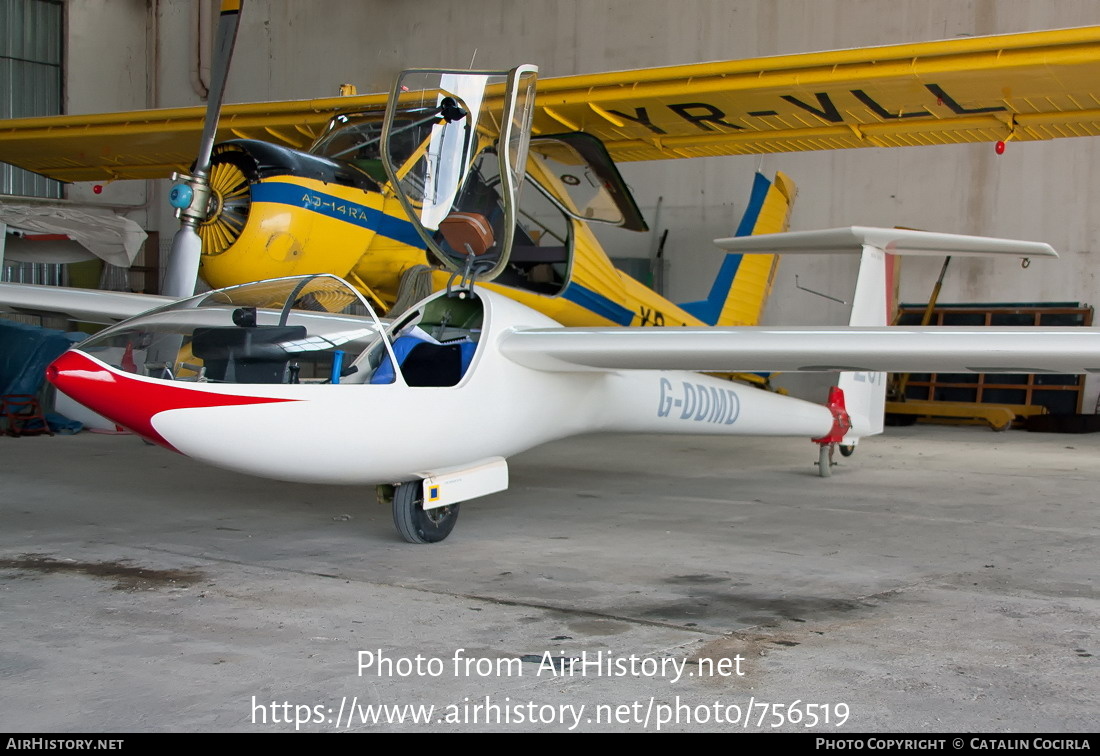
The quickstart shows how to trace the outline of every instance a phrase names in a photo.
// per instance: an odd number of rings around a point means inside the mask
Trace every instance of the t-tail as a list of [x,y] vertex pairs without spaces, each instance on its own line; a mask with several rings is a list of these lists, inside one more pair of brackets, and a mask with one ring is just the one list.
[[[734,325],[756,325],[773,283],[779,260],[777,254],[747,254],[730,252],[726,255],[707,299],[680,305],[683,309],[709,325],[729,326]],[[755,174],[750,200],[735,233],[736,237],[765,234],[776,234],[787,230],[790,211],[798,188],[786,174],[777,171],[774,183],[761,173]]]
[[[861,261],[852,303],[849,326],[887,326],[891,320],[898,258],[893,255],[970,256],[1014,256],[1024,258],[1058,255],[1052,248],[1043,243],[898,229],[863,227],[849,227],[820,231],[793,232],[770,235],[715,240],[720,248],[744,253],[769,251],[784,254],[860,254]],[[860,438],[882,432],[886,387],[885,373],[854,369],[840,373],[837,387],[843,393],[831,392],[829,403],[838,419],[834,432],[818,443],[854,445]]]

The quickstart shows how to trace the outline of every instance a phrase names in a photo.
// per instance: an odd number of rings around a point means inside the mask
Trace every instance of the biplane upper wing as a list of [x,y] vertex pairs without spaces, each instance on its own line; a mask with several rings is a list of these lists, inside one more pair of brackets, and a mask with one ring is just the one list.
[[[541,79],[533,128],[535,134],[582,130],[600,138],[617,161],[869,147],[884,147],[1007,140],[1025,141],[1100,134],[1100,26],[931,42]],[[173,170],[186,170],[196,152],[205,108],[194,107],[114,114],[46,117],[0,121],[0,160],[64,181],[165,177]],[[301,149],[313,141],[334,113],[379,110],[385,106],[385,94],[224,106],[217,139],[257,138]]]
[[[86,115],[38,117],[0,121],[0,160],[61,181],[166,178],[174,171],[187,171],[197,153],[206,107],[192,107]],[[386,95],[375,95],[307,100],[223,105],[216,141],[240,138],[258,139],[302,149],[310,145],[335,113],[385,108]]]
[[600,74],[539,81],[536,129],[567,127],[587,131],[601,138],[617,161],[870,147],[889,147],[1006,140],[1024,141],[1100,134],[1100,27],[1077,28],[660,68],[617,74]]

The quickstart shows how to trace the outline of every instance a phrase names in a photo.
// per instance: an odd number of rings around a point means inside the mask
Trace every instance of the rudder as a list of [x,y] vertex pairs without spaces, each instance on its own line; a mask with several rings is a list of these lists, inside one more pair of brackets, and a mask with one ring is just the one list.
[[[727,253],[707,299],[680,305],[683,309],[711,326],[756,325],[773,284],[779,258],[776,254],[751,254]],[[752,235],[779,233],[787,230],[790,212],[797,190],[795,183],[785,173],[777,172],[774,183],[760,173],[755,174],[750,200],[736,231],[737,238]]]

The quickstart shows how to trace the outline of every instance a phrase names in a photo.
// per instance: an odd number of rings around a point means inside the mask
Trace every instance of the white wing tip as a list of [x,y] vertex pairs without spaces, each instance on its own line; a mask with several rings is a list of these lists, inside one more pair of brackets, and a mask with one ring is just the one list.
[[723,249],[734,252],[759,252],[781,254],[858,254],[864,246],[871,246],[892,254],[917,255],[1058,257],[1057,252],[1047,243],[978,236],[922,231],[909,229],[860,226],[851,226],[822,230],[787,232],[783,233],[716,239],[714,244]]

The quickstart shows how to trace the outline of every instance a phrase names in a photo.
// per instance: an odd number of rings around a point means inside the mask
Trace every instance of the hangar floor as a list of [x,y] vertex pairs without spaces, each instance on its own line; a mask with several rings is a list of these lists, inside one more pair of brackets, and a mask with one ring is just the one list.
[[[127,437],[0,438],[4,493],[0,497],[0,731],[254,731],[317,730],[567,730],[657,730],[683,731],[741,729],[803,730],[815,714],[819,731],[1095,731],[1100,703],[1100,595],[1096,579],[1100,555],[1100,434],[1063,436],[923,426],[893,429],[866,444],[827,480],[816,478],[813,447],[805,441],[600,436],[552,444],[511,460],[512,490],[467,504],[449,540],[427,548],[398,541],[387,511],[361,490],[275,483],[217,471]],[[435,705],[428,724],[386,724],[379,705]],[[602,667],[543,663],[561,656],[595,662],[602,651]]]

